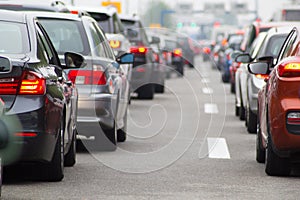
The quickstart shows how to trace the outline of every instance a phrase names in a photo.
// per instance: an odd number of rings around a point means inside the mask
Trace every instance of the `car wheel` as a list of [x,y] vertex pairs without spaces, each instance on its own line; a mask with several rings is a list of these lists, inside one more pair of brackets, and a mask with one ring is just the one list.
[[246,118],[247,124],[247,129],[248,133],[256,133],[257,131],[257,115],[254,113],[253,112],[250,108],[249,104],[247,107],[246,117],[247,119]]
[[290,164],[288,159],[279,157],[274,151],[272,141],[270,136],[269,135],[268,139],[266,155],[265,170],[266,173],[271,176],[288,176],[290,173]]
[[64,139],[63,127],[62,122],[60,128],[57,138],[58,136],[55,148],[54,153],[52,160],[47,166],[46,175],[46,179],[49,181],[54,181],[52,182],[60,181],[63,179],[64,175],[64,142],[63,137]]
[[155,87],[155,92],[160,93],[164,93],[164,85],[162,84],[156,84]]
[[154,85],[152,84],[147,84],[145,85],[144,85],[138,89],[138,98],[141,99],[153,99],[154,97]]
[[235,94],[235,85],[236,84],[232,83],[230,85],[230,92],[233,94]]
[[256,161],[259,163],[265,163],[266,153],[265,149],[262,144],[261,130],[260,127],[259,121],[257,121],[257,127],[256,144]]
[[118,129],[117,132],[117,142],[125,142],[127,138],[127,110],[124,117],[124,127],[122,129]]
[[95,138],[96,147],[94,148],[97,150],[111,151],[115,151],[116,149],[116,136],[117,132],[115,122],[113,126],[113,127],[109,129],[101,129],[99,134],[96,135]]
[[245,109],[243,105],[241,103],[241,106],[239,108],[239,116],[240,120],[245,120]]
[[68,152],[65,156],[64,161],[64,166],[70,167],[75,165],[76,161],[76,138],[77,132],[75,128],[73,132],[71,144]]

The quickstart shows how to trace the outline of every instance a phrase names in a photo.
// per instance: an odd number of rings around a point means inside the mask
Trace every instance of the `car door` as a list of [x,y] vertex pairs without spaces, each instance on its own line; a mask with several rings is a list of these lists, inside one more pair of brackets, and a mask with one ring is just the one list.
[[[67,81],[63,75],[63,70],[59,60],[59,58],[48,36],[40,23],[36,21],[36,25],[38,36],[43,46],[45,53],[45,55],[48,60],[49,65],[47,66],[46,70],[49,76],[49,89],[54,95],[53,101],[58,105],[65,109],[65,119],[64,126],[65,124],[64,137],[64,144],[67,145],[71,142],[72,134],[73,134],[72,129],[73,128],[72,119],[75,111],[72,104],[75,101],[72,98],[72,92],[66,83]],[[63,93],[63,96],[59,95]]]

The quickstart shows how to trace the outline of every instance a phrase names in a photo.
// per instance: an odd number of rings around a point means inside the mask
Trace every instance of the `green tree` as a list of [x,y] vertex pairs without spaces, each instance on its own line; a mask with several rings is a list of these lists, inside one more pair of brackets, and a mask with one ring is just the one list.
[[[161,22],[161,16],[162,12],[167,10],[171,10],[171,9],[167,4],[162,1],[159,0],[149,1],[147,8],[148,6],[148,8],[142,18],[142,20],[145,26],[148,27],[152,24],[160,24]],[[164,26],[168,28],[173,28],[174,26],[174,24],[172,20],[172,15],[174,14],[165,14],[163,18],[164,22]]]

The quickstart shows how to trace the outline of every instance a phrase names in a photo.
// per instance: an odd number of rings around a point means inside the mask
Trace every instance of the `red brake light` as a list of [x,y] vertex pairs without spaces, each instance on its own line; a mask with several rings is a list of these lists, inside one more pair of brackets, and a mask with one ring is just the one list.
[[46,88],[46,82],[44,78],[40,75],[34,72],[25,71],[23,74],[19,92],[19,94],[26,95],[41,95],[45,94]]
[[100,69],[98,65],[95,65],[93,66],[94,70],[70,70],[68,74],[69,79],[75,84],[90,85],[106,85],[107,81],[105,74],[101,66]]
[[71,10],[70,13],[72,14],[74,14],[78,15],[79,14],[78,10]]
[[173,54],[176,56],[182,56],[182,50],[179,48],[173,50]]
[[121,42],[117,40],[110,40],[109,43],[112,49],[113,48],[120,48],[121,44]]
[[33,132],[19,132],[14,134],[16,135],[14,136],[21,137],[36,137],[37,135],[37,133]]
[[6,95],[16,94],[17,92],[18,85],[19,83],[19,79],[13,78],[2,78],[0,82],[0,94],[8,94]]
[[278,73],[280,77],[300,77],[300,63],[294,63],[290,62],[292,63],[283,63],[278,66]]
[[205,54],[210,54],[211,50],[210,52],[210,48],[206,47],[205,48],[204,46],[203,51]]
[[131,47],[130,50],[131,53],[135,53],[146,54],[148,50],[148,48],[146,47]]

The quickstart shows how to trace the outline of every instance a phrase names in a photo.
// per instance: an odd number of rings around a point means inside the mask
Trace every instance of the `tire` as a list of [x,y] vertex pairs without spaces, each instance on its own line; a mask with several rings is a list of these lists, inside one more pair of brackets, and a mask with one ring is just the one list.
[[247,125],[247,129],[248,133],[256,133],[257,131],[257,115],[254,113],[253,112],[250,108],[249,104],[247,107],[246,117]]
[[73,132],[73,134],[71,144],[68,152],[65,156],[64,161],[64,166],[69,167],[71,167],[75,165],[76,161],[76,137],[77,133],[76,128]]
[[288,159],[279,157],[274,151],[272,141],[270,136],[268,136],[268,141],[266,154],[265,171],[268,175],[273,176],[287,176],[289,175],[291,170],[289,161]]
[[235,106],[235,116],[239,116],[239,107],[237,106]]
[[164,85],[160,84],[156,84],[155,87],[155,92],[158,93],[164,93]]
[[154,98],[154,85],[152,84],[147,84],[138,89],[138,98],[141,99],[148,99],[150,100]]
[[233,94],[235,94],[235,85],[236,84],[232,83],[230,85],[230,92]]
[[117,150],[116,149],[116,136],[117,132],[116,130],[116,126],[114,123],[113,128],[107,129],[101,129],[99,135],[98,133],[95,137],[95,150],[113,151]]
[[54,182],[61,181],[64,177],[64,142],[62,138],[63,138],[63,126],[61,125],[58,136],[57,141],[55,148],[54,153],[52,160],[47,166],[46,173],[46,177],[45,177],[47,181]]
[[125,142],[127,138],[127,110],[124,117],[124,127],[122,129],[118,129],[117,132],[117,142]]
[[263,146],[262,143],[261,131],[259,121],[257,121],[257,127],[256,144],[256,161],[259,163],[265,163],[266,153],[266,151]]
[[245,120],[245,109],[242,103],[241,102],[241,106],[239,108],[239,118],[241,121]]

